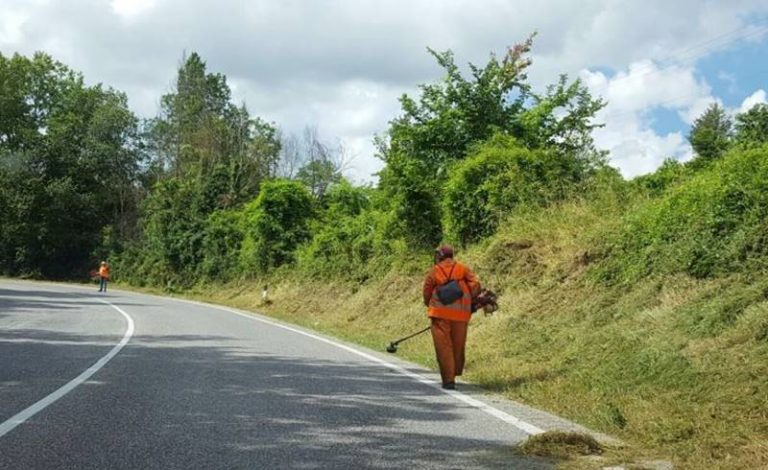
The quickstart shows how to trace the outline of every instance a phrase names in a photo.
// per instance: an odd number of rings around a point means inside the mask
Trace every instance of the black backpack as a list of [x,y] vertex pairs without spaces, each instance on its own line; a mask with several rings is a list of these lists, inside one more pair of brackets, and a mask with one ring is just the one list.
[[436,291],[438,299],[443,305],[450,305],[462,298],[464,294],[457,280],[451,279],[452,273],[455,265],[454,263],[447,277],[447,281],[439,286]]

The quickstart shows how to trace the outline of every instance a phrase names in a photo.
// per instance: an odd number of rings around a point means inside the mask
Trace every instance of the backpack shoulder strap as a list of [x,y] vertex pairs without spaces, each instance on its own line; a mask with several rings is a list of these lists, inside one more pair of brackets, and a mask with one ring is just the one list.
[[452,280],[452,274],[456,265],[456,263],[454,263],[451,268],[448,274],[446,276],[445,272],[440,265],[437,265],[437,267],[446,277],[446,280],[441,284],[446,284]]

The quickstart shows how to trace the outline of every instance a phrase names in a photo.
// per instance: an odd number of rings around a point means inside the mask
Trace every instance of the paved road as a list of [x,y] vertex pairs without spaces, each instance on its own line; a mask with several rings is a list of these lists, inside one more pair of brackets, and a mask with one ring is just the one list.
[[[70,468],[155,468],[159,469],[226,468],[312,469],[317,468],[550,468],[546,462],[520,459],[509,452],[509,446],[528,437],[501,409],[501,403],[482,411],[468,395],[448,393],[404,373],[400,361],[390,368],[343,347],[266,321],[263,317],[250,318],[211,306],[122,292],[101,295],[93,290],[48,284],[0,281],[0,435],[0,469]],[[11,418],[68,383],[74,388],[22,423],[8,430]],[[135,332],[128,338],[129,319],[117,310],[125,312],[135,323]],[[421,374],[416,366],[405,366],[408,374]],[[82,375],[101,359],[101,368]],[[373,353],[379,360],[391,358]],[[82,383],[71,384],[79,375]]]

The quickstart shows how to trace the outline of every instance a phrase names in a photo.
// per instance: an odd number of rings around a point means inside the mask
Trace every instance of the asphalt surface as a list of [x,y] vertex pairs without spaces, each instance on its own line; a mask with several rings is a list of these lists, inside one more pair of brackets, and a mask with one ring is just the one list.
[[[135,322],[135,330],[125,346],[87,380],[0,437],[0,469],[116,469],[267,468],[271,469],[362,468],[464,469],[483,468],[551,468],[552,462],[520,458],[511,452],[510,447],[529,436],[525,431],[444,391],[339,346],[282,327],[210,306],[124,292],[99,293],[94,289],[0,280],[0,425],[82,374],[116,347],[126,335],[128,321],[104,299],[125,312]],[[427,372],[382,354],[376,356],[418,374]],[[499,410],[516,411],[512,405],[475,396]],[[543,423],[547,417],[528,410],[527,422]]]

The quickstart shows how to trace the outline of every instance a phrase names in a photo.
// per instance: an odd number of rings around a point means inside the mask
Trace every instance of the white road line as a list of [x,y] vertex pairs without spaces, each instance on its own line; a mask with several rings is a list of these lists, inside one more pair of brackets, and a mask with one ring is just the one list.
[[440,383],[410,371],[402,367],[372,355],[326,338],[256,316],[246,314],[230,308],[191,300],[162,297],[158,296],[163,299],[189,303],[209,308],[213,308],[235,314],[253,320],[309,337],[334,346],[364,358],[370,361],[409,377],[425,385],[432,387],[449,395],[496,418],[517,428],[530,435],[542,434],[544,430],[519,418],[458,391],[442,389]]
[[127,320],[127,328],[121,341],[116,345],[104,356],[82,373],[72,380],[47,396],[0,424],[0,438],[6,434],[67,394],[79,385],[86,381],[109,362],[130,340],[134,332],[134,321],[127,313],[120,308],[107,301],[99,300],[119,312]]

